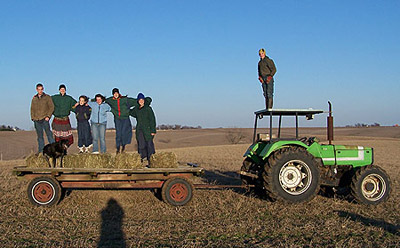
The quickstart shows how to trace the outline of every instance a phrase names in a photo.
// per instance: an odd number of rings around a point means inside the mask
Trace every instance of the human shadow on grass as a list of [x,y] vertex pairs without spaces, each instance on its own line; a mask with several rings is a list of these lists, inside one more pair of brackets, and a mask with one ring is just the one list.
[[350,220],[360,222],[365,225],[369,226],[373,226],[382,228],[386,231],[394,235],[400,236],[400,225],[396,225],[380,220],[378,220],[362,216],[357,214],[339,210],[340,211],[334,211],[341,217],[345,218],[349,218]]
[[121,248],[126,247],[125,235],[122,229],[123,220],[124,216],[124,212],[122,208],[115,199],[111,198],[108,202],[106,207],[101,211],[101,219],[102,219],[100,239],[98,245],[99,248],[112,247],[116,247]]

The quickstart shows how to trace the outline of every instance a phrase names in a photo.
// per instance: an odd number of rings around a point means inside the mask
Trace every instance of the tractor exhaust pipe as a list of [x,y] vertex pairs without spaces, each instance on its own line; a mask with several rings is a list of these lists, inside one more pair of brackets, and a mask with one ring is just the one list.
[[328,101],[329,107],[329,116],[327,118],[327,138],[329,142],[329,145],[331,145],[333,140],[334,140],[333,122],[332,109],[332,105],[330,101]]

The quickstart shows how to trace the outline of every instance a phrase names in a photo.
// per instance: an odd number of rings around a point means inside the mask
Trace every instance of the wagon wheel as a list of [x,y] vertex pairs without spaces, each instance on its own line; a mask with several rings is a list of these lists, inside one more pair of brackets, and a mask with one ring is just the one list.
[[163,184],[161,192],[162,199],[166,202],[174,206],[181,206],[186,204],[192,199],[193,193],[193,185],[187,180],[183,178],[182,178],[174,177],[176,178],[171,178],[169,179]]
[[27,191],[30,202],[35,205],[41,206],[45,206],[49,207],[55,205],[60,201],[62,194],[62,190],[60,185],[57,180],[51,177],[39,177],[35,178],[29,183]]

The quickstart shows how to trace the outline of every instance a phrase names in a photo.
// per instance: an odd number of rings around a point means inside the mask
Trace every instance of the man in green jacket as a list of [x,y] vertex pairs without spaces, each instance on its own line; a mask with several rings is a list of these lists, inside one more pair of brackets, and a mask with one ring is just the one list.
[[77,102],[74,98],[66,94],[66,87],[63,83],[59,87],[59,94],[53,95],[52,98],[54,105],[54,114],[53,112],[54,118],[52,124],[53,133],[55,137],[55,141],[57,142],[64,139],[68,140],[68,145],[73,144],[73,137],[72,130],[69,118],[70,112],[71,114],[72,109]]
[[146,99],[142,93],[139,93],[137,97],[138,106],[130,110],[130,115],[136,118],[137,122],[136,129],[136,136],[138,147],[138,151],[142,159],[146,158],[150,166],[150,159],[151,155],[155,153],[155,149],[153,139],[156,134],[156,121],[154,113],[151,107],[149,106],[151,101],[146,101]]
[[51,97],[44,93],[44,88],[42,84],[38,83],[36,87],[37,94],[33,96],[31,103],[31,118],[34,123],[34,126],[37,134],[38,148],[38,153],[42,153],[44,145],[43,130],[44,130],[47,137],[49,144],[54,142],[50,128],[49,121],[54,110],[54,105]]
[[258,64],[258,78],[262,85],[264,95],[265,99],[266,108],[269,109],[273,107],[273,100],[274,82],[274,78],[273,78],[276,72],[276,68],[274,63],[272,59],[271,59],[267,56],[264,48],[261,48],[259,51],[260,60]]

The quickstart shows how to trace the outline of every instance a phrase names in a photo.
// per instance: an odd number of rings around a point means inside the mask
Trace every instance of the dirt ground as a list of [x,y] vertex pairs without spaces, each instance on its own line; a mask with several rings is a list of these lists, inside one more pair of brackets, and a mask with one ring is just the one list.
[[[339,128],[335,130],[335,144],[349,144],[375,147],[374,163],[385,169],[392,179],[392,193],[388,201],[377,206],[368,206],[355,203],[350,198],[318,196],[308,203],[292,205],[280,202],[272,202],[258,198],[241,190],[197,190],[191,203],[183,207],[173,207],[160,201],[148,190],[75,190],[68,192],[66,196],[57,206],[50,208],[36,207],[30,204],[26,193],[27,181],[17,179],[11,172],[14,166],[25,164],[23,158],[36,148],[36,134],[32,132],[0,132],[0,151],[2,158],[0,165],[0,247],[186,247],[386,247],[400,247],[400,203],[399,191],[400,169],[398,165],[400,158],[400,128],[390,127],[379,128]],[[201,180],[205,182],[224,184],[240,184],[240,180],[236,172],[240,169],[243,154],[251,141],[252,129],[202,129],[158,132],[156,139],[156,149],[176,152],[181,162],[194,162],[205,168],[207,172]],[[301,136],[315,136],[325,143],[326,130],[321,128],[307,128],[300,131]],[[108,151],[113,152],[114,134],[110,132],[106,134]],[[232,144],[230,136],[244,136],[237,144]],[[127,148],[132,153],[135,149],[135,145],[131,145]],[[285,129],[283,133],[293,133],[293,129]],[[76,147],[71,147],[69,153],[76,153]]]

